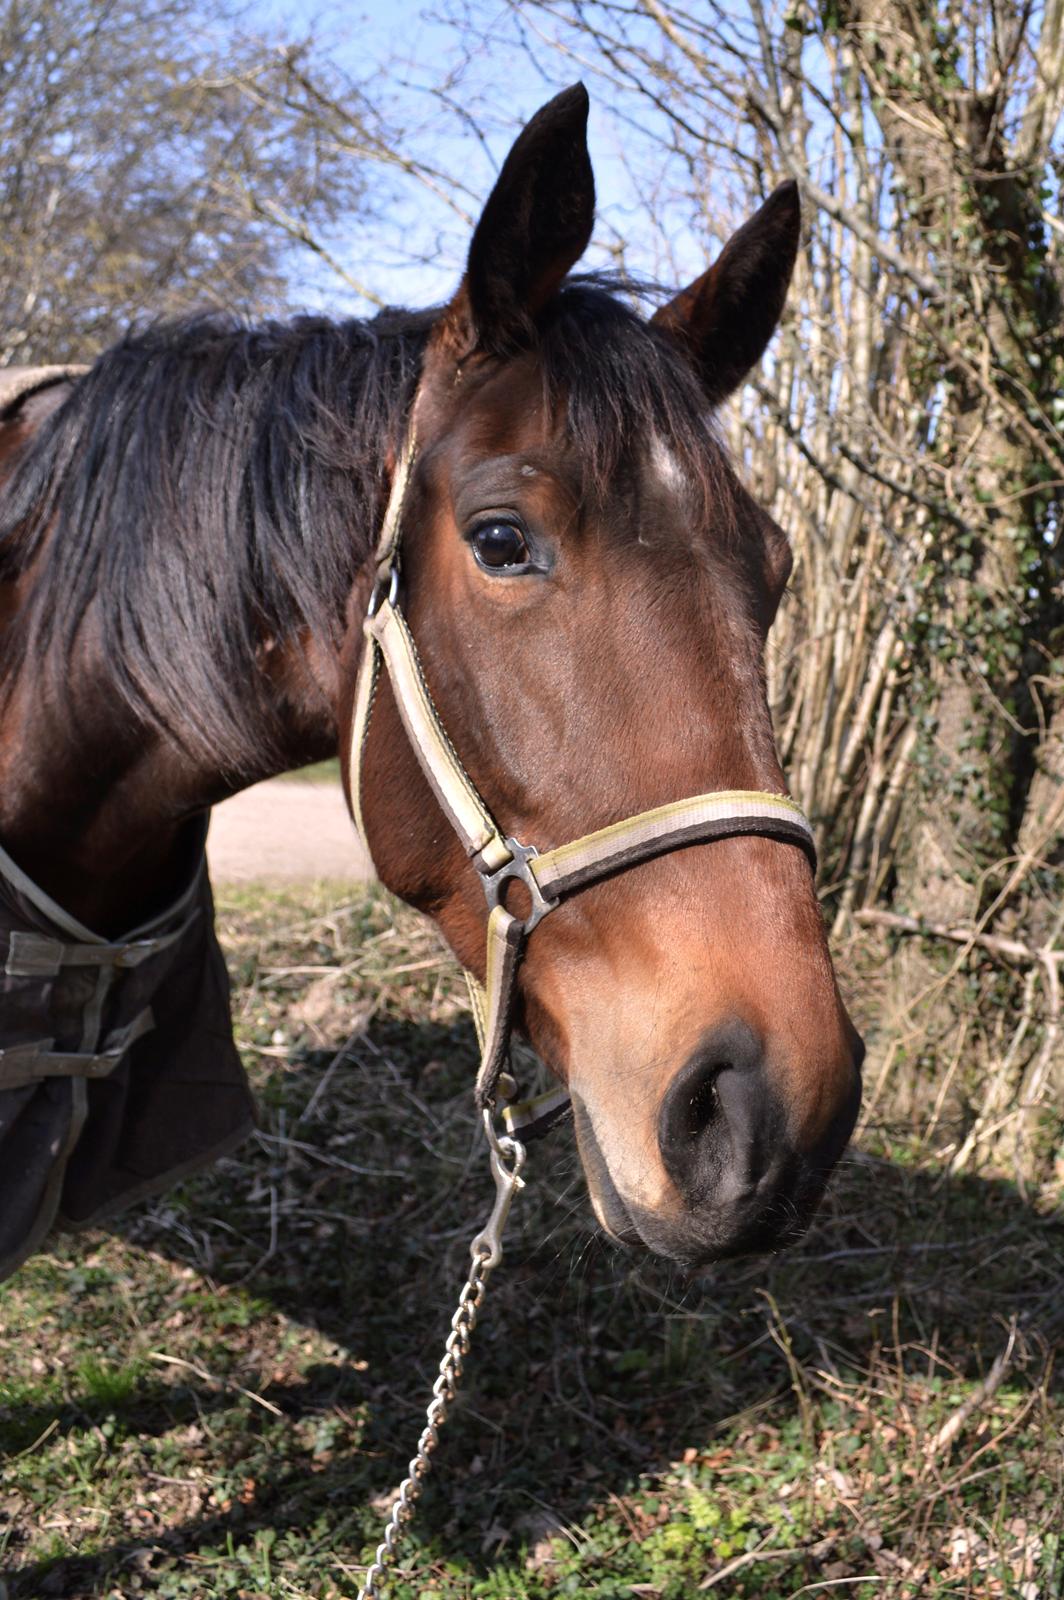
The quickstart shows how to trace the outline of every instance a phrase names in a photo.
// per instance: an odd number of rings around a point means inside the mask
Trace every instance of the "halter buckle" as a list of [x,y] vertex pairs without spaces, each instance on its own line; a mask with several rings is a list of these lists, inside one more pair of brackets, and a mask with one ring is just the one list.
[[540,852],[533,846],[525,846],[513,837],[506,837],[505,842],[512,859],[496,870],[488,872],[478,867],[487,902],[489,913],[502,902],[504,885],[511,880],[519,880],[528,889],[532,903],[530,911],[523,923],[523,932],[528,936],[546,914],[560,904],[557,899],[548,899],[544,894],[529,864]]

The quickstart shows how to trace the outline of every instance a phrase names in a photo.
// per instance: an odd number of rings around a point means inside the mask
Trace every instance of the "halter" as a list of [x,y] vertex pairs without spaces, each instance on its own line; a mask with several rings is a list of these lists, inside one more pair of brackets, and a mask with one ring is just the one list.
[[[396,468],[376,553],[376,580],[364,624],[366,643],[357,684],[351,732],[350,783],[352,809],[362,840],[369,845],[360,802],[363,758],[382,663],[387,670],[401,719],[419,764],[481,880],[488,907],[485,983],[466,971],[481,1053],[474,1096],[482,1111],[494,1105],[508,1056],[518,967],[529,935],[565,897],[607,876],[686,845],[741,835],[763,835],[800,846],[815,870],[816,858],[812,828],[800,807],[787,796],[755,791],[724,791],[701,794],[643,812],[545,852],[503,833],[467,773],[434,705],[413,638],[399,604],[399,568],[402,515],[416,453],[415,427],[412,420]],[[510,1133],[538,1131],[567,1107],[568,1097],[560,1090],[524,1105],[503,1110]],[[524,919],[511,915],[503,903],[510,880],[522,882],[531,897],[531,909]]]

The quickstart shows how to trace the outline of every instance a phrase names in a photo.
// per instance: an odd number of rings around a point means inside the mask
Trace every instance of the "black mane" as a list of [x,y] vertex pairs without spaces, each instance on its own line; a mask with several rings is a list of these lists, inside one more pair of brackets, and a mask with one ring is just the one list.
[[[22,662],[39,661],[63,683],[78,630],[89,609],[121,693],[138,717],[180,733],[185,745],[237,772],[259,764],[271,722],[259,660],[264,639],[287,640],[306,626],[324,639],[338,640],[347,597],[370,552],[382,501],[387,446],[398,447],[435,312],[385,312],[372,320],[336,322],[308,317],[250,328],[216,317],[177,321],[134,333],[100,357],[38,433],[0,494],[0,578],[12,579],[37,564],[22,612],[3,640],[3,680],[10,687]],[[569,430],[585,463],[588,493],[604,493],[621,462],[657,431],[699,482],[719,481],[720,447],[707,437],[704,396],[686,360],[600,279],[572,279],[541,319],[539,350],[551,403],[565,406]]]
[[369,323],[305,318],[250,329],[218,316],[161,324],[133,334],[102,355],[40,431],[0,498],[0,576],[13,577],[44,553],[16,636],[5,642],[4,678],[12,681],[11,652],[65,670],[79,625],[94,599],[104,649],[123,695],[138,714],[171,727],[176,706],[188,744],[231,758],[236,769],[263,756],[249,704],[261,689],[257,660],[264,637],[286,638],[306,623],[335,638],[347,594],[368,554],[389,442],[398,442],[434,313],[386,313]]

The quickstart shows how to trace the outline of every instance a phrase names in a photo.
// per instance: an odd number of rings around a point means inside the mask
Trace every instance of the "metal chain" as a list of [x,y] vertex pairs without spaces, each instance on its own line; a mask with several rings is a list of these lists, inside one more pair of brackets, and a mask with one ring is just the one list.
[[384,1592],[379,1585],[388,1567],[395,1562],[401,1531],[411,1520],[439,1438],[439,1431],[446,1420],[458,1389],[490,1273],[502,1258],[502,1235],[514,1193],[524,1185],[520,1174],[526,1157],[525,1145],[514,1138],[496,1135],[490,1110],[482,1113],[496,1190],[494,1207],[486,1225],[473,1239],[470,1248],[472,1263],[454,1313],[426,1415],[426,1422],[407,1472],[392,1503],[381,1542],[364,1578],[357,1600],[374,1600]]

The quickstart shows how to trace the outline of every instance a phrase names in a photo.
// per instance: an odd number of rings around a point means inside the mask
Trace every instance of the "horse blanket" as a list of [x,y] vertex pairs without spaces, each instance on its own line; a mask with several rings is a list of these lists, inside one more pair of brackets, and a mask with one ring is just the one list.
[[236,1145],[254,1126],[254,1103],[232,1036],[227,972],[214,930],[213,905],[205,859],[206,823],[190,823],[188,887],[173,905],[116,943],[103,939],[57,906],[0,848],[0,1142],[0,1279],[13,1272],[56,1226],[85,1228],[132,1201],[154,1193]]
[[89,369],[85,365],[67,365],[0,369],[0,420],[5,420],[5,414],[13,412],[19,402],[43,390],[77,377]]

